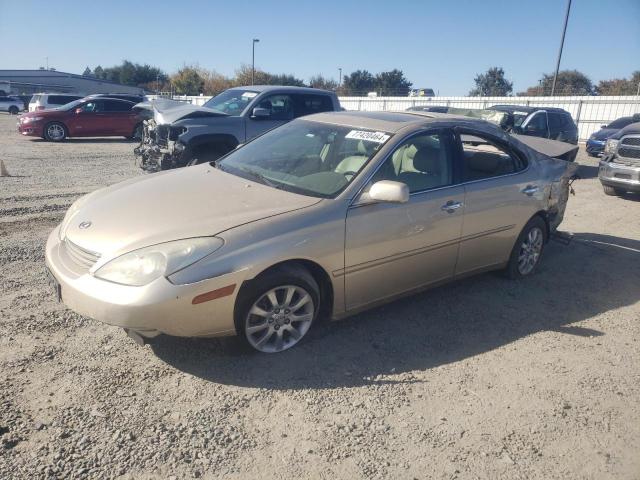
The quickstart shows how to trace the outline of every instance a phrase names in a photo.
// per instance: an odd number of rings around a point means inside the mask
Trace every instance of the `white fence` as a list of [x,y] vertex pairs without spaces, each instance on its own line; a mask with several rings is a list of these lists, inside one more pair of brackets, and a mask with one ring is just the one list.
[[[602,125],[608,123],[617,118],[640,113],[640,96],[581,96],[579,97],[421,97],[378,97],[374,98],[362,97],[340,97],[340,104],[347,110],[378,111],[401,111],[413,106],[422,105],[439,105],[460,108],[469,108],[474,109],[485,108],[498,104],[525,105],[540,107],[556,107],[565,109],[571,114],[579,129],[579,137],[581,141],[585,140]],[[177,100],[188,101],[197,105],[202,105],[211,97],[205,96],[173,96]]]

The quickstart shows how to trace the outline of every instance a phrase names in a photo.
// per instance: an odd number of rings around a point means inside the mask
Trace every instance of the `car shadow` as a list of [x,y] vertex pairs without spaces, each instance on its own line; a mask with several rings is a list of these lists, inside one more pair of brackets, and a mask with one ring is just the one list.
[[275,355],[253,353],[236,338],[206,339],[191,339],[163,336],[156,338],[151,347],[158,358],[179,370],[209,381],[232,385],[286,390],[293,389],[351,387],[374,383],[412,382],[411,375],[395,376],[402,373],[433,368],[487,352],[538,332],[551,331],[579,337],[582,342],[608,333],[574,324],[611,310],[635,303],[640,297],[640,268],[628,268],[640,262],[640,241],[590,233],[576,233],[568,246],[552,241],[548,244],[537,275],[518,281],[511,281],[496,273],[483,274],[403,299],[338,322],[324,322],[314,328],[304,342],[292,349]]

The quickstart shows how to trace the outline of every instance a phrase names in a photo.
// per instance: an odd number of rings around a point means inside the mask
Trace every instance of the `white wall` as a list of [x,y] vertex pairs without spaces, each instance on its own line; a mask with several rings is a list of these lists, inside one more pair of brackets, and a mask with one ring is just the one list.
[[[579,97],[433,97],[429,98],[405,97],[379,97],[375,98],[359,97],[340,97],[340,103],[347,110],[377,111],[394,110],[404,110],[412,106],[421,105],[441,105],[462,108],[484,108],[498,104],[528,105],[546,107],[558,107],[566,110],[571,114],[579,129],[579,139],[584,141],[603,124],[607,124],[614,119],[640,112],[640,96],[581,96]],[[175,96],[173,99],[187,101],[197,105],[203,105],[211,96]]]

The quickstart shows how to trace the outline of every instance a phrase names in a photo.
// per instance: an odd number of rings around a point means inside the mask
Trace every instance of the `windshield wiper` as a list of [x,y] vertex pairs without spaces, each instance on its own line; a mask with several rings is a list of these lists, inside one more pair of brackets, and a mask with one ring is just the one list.
[[282,189],[282,185],[274,182],[262,174],[251,170],[241,169],[240,170],[259,182],[267,185],[274,188],[278,189]]

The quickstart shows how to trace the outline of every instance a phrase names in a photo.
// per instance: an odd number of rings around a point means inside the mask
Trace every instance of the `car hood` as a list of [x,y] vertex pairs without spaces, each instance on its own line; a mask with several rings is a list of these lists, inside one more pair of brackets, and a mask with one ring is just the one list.
[[229,174],[205,164],[135,178],[94,192],[82,198],[72,206],[62,226],[64,236],[70,241],[84,249],[98,253],[109,258],[139,248],[173,240],[203,236],[212,236],[241,225],[314,205],[321,199],[283,191]]
[[591,138],[594,140],[598,140],[602,141],[607,139],[612,135],[618,131],[618,129],[617,129],[603,128],[605,129],[601,129],[593,134]]
[[188,103],[165,99],[155,99],[148,102],[141,102],[133,107],[137,110],[145,110],[152,111],[155,122],[160,125],[171,124],[181,119],[187,118],[208,117],[220,117],[229,116],[226,113],[205,107],[195,105]]

